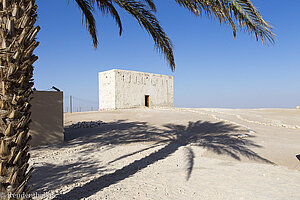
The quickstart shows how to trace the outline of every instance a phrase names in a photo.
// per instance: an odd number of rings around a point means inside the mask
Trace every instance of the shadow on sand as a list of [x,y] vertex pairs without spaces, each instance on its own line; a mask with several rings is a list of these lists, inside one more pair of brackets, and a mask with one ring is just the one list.
[[[129,154],[124,155],[111,161],[109,164],[141,152],[158,146],[163,145],[160,149],[139,160],[136,160],[120,169],[109,172],[81,186],[75,187],[65,194],[61,194],[55,197],[55,199],[72,199],[76,197],[75,199],[86,198],[109,186],[125,179],[131,176],[150,165],[171,155],[180,147],[188,145],[202,147],[218,154],[226,154],[237,160],[241,160],[241,155],[250,159],[272,164],[273,163],[263,158],[250,149],[252,147],[260,147],[251,140],[252,135],[240,140],[238,136],[243,133],[241,127],[221,122],[214,123],[206,121],[189,122],[186,126],[173,124],[167,124],[160,128],[148,125],[146,122],[128,122],[124,120],[108,123],[96,128],[80,129],[65,128],[65,143],[62,147],[70,147],[88,143],[93,144],[93,151],[97,151],[100,147],[110,144],[111,148],[116,145],[143,142],[150,142],[149,147]],[[71,183],[80,178],[77,173],[90,174],[104,172],[104,168],[108,166],[95,166],[89,161],[82,161],[82,163],[73,164],[72,166],[62,166],[58,167],[49,165],[45,165],[36,169],[32,182],[37,187],[42,187],[52,189],[54,185],[62,185]],[[194,154],[191,147],[186,147],[186,154],[188,159],[188,163],[186,179],[188,180],[192,172],[194,160]],[[91,153],[91,148],[81,149],[81,153],[87,154]],[[67,178],[68,173],[72,178]],[[40,177],[45,173],[44,178]]]

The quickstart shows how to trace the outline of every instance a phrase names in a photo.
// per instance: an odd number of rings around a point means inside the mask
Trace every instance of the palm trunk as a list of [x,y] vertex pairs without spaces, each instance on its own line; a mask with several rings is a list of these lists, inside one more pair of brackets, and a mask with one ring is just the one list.
[[30,137],[28,134],[29,130],[30,116],[30,97],[32,92],[33,80],[33,63],[39,58],[32,53],[38,45],[35,38],[40,28],[34,26],[37,15],[36,13],[37,7],[34,0],[0,0],[0,68],[0,76],[1,80],[0,85],[0,185],[1,199],[22,199],[8,194],[27,194],[30,188],[27,185],[32,169],[28,170],[29,153],[28,153]]

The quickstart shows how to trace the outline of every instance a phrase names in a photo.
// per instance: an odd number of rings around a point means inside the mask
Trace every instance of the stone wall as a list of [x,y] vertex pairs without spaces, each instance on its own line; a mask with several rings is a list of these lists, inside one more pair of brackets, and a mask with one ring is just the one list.
[[115,73],[111,70],[109,71],[99,73],[99,108],[106,109],[114,109],[115,107]]
[[41,91],[34,91],[33,98],[30,103],[32,104],[31,110],[32,114],[31,117],[30,130],[29,134],[32,135],[31,145],[36,146],[50,144],[59,144],[64,141],[63,124],[63,92]]

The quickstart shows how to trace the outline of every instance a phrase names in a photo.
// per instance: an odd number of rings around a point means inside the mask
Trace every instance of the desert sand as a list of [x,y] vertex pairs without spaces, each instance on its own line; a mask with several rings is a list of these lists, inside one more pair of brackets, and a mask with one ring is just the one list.
[[[202,199],[222,200],[249,199],[296,200],[300,199],[300,162],[295,156],[300,153],[300,109],[193,109],[185,108],[163,109],[148,109],[129,109],[108,111],[65,114],[65,144],[39,147],[31,149],[31,158],[30,163],[35,169],[30,184],[34,185],[31,192],[48,195],[34,199],[64,199],[68,200],[83,199],[106,199],[110,200],[145,199],[197,200]],[[84,121],[99,121],[106,122],[98,127],[90,128],[69,128],[72,124]]]

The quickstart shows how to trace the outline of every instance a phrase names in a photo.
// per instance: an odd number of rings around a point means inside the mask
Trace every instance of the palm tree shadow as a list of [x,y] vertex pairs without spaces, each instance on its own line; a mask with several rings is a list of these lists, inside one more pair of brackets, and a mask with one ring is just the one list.
[[[184,143],[185,145],[190,144],[193,146],[199,146],[218,154],[224,154],[228,155],[237,160],[241,160],[241,156],[247,157],[248,159],[265,162],[265,163],[274,164],[270,161],[260,156],[249,148],[254,147],[260,148],[261,146],[254,143],[250,138],[253,138],[254,136],[248,134],[248,131],[241,129],[241,127],[235,125],[227,124],[223,122],[219,122],[215,123],[198,121],[196,122],[189,122],[188,126],[184,126],[171,124],[164,125],[169,129],[170,132],[177,131],[177,135],[178,139]],[[248,136],[245,138],[240,138],[241,135]]]
[[192,172],[194,164],[194,160],[195,156],[193,151],[191,147],[185,147],[186,151],[187,164],[186,171],[187,171],[186,176],[186,180],[188,181],[190,179]]
[[[229,155],[239,161],[241,156],[271,164],[272,162],[260,156],[250,149],[250,147],[261,147],[248,138],[239,139],[238,136],[242,133],[240,127],[222,122],[213,123],[209,122],[195,121],[197,122],[189,122],[187,126],[171,124],[164,125],[164,129],[150,128],[150,131],[146,133],[148,137],[144,137],[140,132],[131,134],[123,138],[119,138],[114,144],[123,144],[140,141],[155,141],[157,146],[157,144],[166,143],[166,145],[157,151],[147,156],[111,173],[102,176],[91,181],[80,187],[76,187],[67,193],[56,196],[55,199],[72,199],[72,197],[81,198],[86,198],[109,186],[125,179],[131,176],[150,165],[171,155],[178,150],[179,147],[189,145],[200,146],[216,153]],[[190,178],[192,172],[194,160],[194,154],[191,148],[187,147],[187,151],[188,163],[186,180]],[[120,157],[110,162],[113,162],[131,156],[141,151],[137,151]],[[151,133],[155,132],[154,137]],[[158,131],[160,135],[156,135]],[[105,138],[101,137],[106,141]]]

